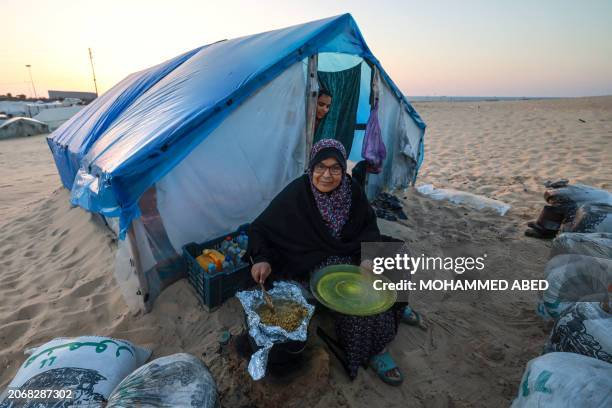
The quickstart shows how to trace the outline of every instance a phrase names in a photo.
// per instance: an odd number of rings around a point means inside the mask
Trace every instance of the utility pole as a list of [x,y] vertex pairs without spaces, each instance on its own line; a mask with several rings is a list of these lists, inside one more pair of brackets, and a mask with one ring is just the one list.
[[98,97],[98,92],[96,80],[94,67],[93,62],[93,58],[91,48],[88,48],[89,54],[92,70],[93,78],[95,89],[96,97]]
[[33,79],[31,70],[31,66],[32,65],[28,64],[24,66],[28,68],[31,81],[31,83],[34,93],[35,98],[37,99],[37,94],[35,88]]

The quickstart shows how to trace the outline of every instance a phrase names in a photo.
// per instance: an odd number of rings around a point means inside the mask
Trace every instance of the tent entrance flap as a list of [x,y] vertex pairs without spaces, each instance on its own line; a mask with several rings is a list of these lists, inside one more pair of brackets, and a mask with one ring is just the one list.
[[320,71],[317,74],[321,88],[328,90],[332,96],[332,102],[330,109],[325,118],[321,120],[314,137],[315,142],[325,138],[331,138],[340,141],[344,146],[348,154],[351,150],[355,133],[355,129],[359,99],[361,80],[361,62],[359,64],[351,68],[345,70],[332,72]]

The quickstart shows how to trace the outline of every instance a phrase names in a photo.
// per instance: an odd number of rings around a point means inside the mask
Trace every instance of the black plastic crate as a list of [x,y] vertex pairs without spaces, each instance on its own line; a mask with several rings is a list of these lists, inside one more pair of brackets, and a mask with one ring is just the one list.
[[222,271],[211,274],[204,270],[197,261],[196,258],[201,254],[204,249],[218,249],[219,246],[228,235],[234,238],[242,231],[248,231],[248,224],[240,227],[235,231],[218,238],[199,244],[197,243],[190,243],[183,246],[183,256],[187,262],[188,272],[188,279],[195,290],[200,303],[209,310],[218,307],[226,300],[234,296],[237,291],[247,288],[255,284],[251,276],[249,263],[240,262],[235,268],[229,268]]

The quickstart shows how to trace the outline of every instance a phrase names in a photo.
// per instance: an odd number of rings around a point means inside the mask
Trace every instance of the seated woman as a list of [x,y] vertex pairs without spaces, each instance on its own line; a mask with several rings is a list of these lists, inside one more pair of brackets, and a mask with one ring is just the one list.
[[[333,139],[322,139],[312,147],[308,171],[287,185],[251,225],[247,253],[253,259],[252,276],[256,282],[263,283],[272,272],[277,277],[307,281],[310,273],[330,264],[360,264],[361,242],[380,242],[381,238],[375,215],[362,188],[346,174],[347,154],[342,144]],[[337,336],[344,348],[348,362],[349,376],[355,379],[359,366],[368,362],[373,366],[382,380],[393,385],[399,385],[403,380],[402,374],[386,349],[395,336],[404,308],[398,304],[389,311],[373,316],[361,317],[338,314],[335,323]]]

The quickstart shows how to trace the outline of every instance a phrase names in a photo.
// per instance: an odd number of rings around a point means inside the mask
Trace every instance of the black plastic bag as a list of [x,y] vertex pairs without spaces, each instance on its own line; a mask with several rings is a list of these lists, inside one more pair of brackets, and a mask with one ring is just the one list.
[[612,205],[590,203],[580,206],[571,220],[566,220],[563,224],[560,229],[561,232],[594,233],[598,232],[607,233],[612,233]]

